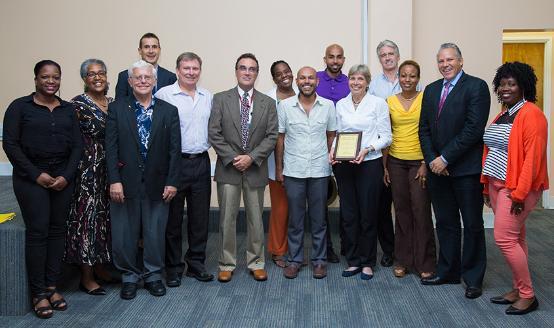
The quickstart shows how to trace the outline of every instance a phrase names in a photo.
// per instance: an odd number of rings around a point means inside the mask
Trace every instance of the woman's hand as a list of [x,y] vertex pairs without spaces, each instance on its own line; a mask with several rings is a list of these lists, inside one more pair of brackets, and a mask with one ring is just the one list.
[[50,188],[56,190],[56,191],[60,191],[64,189],[67,185],[68,183],[66,179],[62,176],[57,176],[59,177],[56,177],[54,182],[55,183],[51,184]]
[[389,186],[391,182],[389,173],[387,168],[385,166],[384,170],[383,181],[386,186],[389,187]]
[[331,165],[335,165],[336,164],[341,162],[334,159],[335,148],[333,147],[332,146],[328,155],[328,160]]
[[511,196],[508,196],[512,201],[510,212],[512,214],[517,216],[518,215],[524,210],[524,204],[523,202],[519,202],[512,199]]
[[37,177],[36,182],[36,183],[45,188],[50,188],[55,181],[55,179],[47,173],[43,172]]
[[419,181],[420,186],[424,189],[426,188],[426,181],[427,171],[426,164],[422,162],[418,170],[414,179]]
[[350,161],[350,163],[359,164],[363,161],[366,155],[367,155],[369,151],[367,148],[362,148],[355,159]]

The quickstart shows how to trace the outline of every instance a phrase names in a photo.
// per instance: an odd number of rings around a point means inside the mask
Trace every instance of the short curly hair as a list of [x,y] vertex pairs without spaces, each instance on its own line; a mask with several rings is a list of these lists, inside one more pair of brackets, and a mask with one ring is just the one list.
[[499,102],[502,102],[498,91],[501,79],[506,78],[514,78],[518,86],[522,92],[525,100],[535,103],[537,100],[537,92],[536,88],[537,78],[533,68],[529,64],[516,61],[514,62],[506,62],[497,69],[493,82],[493,89],[497,96]]

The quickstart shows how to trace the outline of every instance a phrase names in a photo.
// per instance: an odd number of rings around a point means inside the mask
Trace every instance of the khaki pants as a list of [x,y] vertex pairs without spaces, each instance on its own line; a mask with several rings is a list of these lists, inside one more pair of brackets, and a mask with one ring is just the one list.
[[241,191],[243,195],[246,214],[247,226],[247,243],[246,248],[247,266],[251,270],[263,269],[265,264],[264,249],[264,231],[262,218],[264,193],[264,187],[258,188],[251,188],[244,178],[241,183],[237,185],[218,183],[217,188],[220,211],[220,243],[221,251],[219,259],[219,271],[233,271],[236,267],[236,222],[240,204]]

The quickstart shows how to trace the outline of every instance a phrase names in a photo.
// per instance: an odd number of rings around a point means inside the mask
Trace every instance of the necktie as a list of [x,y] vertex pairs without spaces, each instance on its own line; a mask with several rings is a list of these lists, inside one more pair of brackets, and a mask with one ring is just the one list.
[[450,82],[446,82],[444,85],[444,89],[439,102],[438,108],[438,112],[437,117],[440,116],[443,106],[448,95],[450,86],[451,86]]
[[250,102],[248,98],[249,95],[246,91],[241,99],[240,109],[241,127],[241,136],[242,146],[245,151],[247,146],[248,140],[248,125],[250,110]]

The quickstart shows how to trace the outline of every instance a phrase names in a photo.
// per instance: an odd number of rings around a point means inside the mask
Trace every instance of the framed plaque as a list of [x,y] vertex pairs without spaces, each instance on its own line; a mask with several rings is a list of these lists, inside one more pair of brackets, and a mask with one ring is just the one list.
[[360,150],[362,136],[362,132],[337,132],[337,140],[335,146],[335,151],[334,156],[336,161],[346,161],[355,160]]

